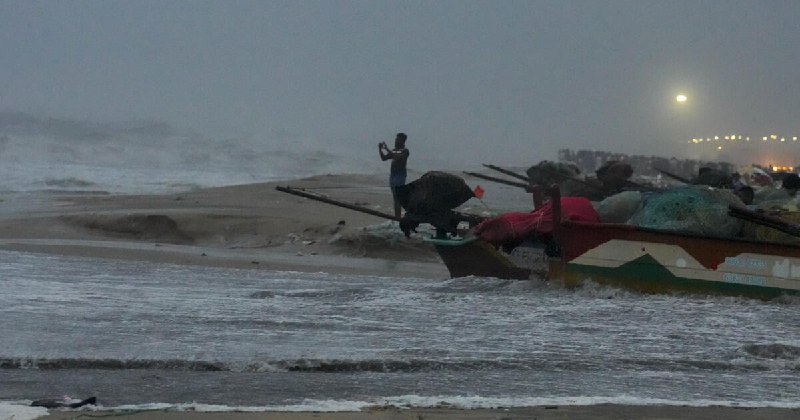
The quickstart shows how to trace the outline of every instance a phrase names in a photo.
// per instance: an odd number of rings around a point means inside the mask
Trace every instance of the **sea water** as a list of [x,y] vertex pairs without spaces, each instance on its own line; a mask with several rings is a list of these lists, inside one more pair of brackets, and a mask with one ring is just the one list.
[[371,405],[484,407],[603,403],[772,406],[798,407],[800,360],[800,304],[791,298],[768,302],[730,297],[645,295],[591,285],[569,290],[541,281],[513,281],[488,278],[428,279],[266,271],[180,266],[167,264],[0,252],[0,401],[22,405],[38,398],[66,395],[77,398],[95,396],[105,408],[165,408],[281,410],[350,410]]
[[[24,419],[36,416],[23,406],[38,398],[95,396],[105,408],[189,408],[201,410],[351,410],[373,405],[484,407],[605,403],[800,407],[800,302],[788,299],[766,302],[725,297],[645,295],[589,285],[579,289],[565,289],[540,281],[508,281],[489,278],[423,279],[392,276],[379,277],[195,267],[0,251],[0,413]],[[157,125],[140,129],[86,125],[12,115],[0,122],[0,217],[14,217],[31,209],[52,208],[49,192],[166,193],[204,187],[287,179],[329,173],[389,173],[385,163],[378,161],[374,142],[345,150],[338,141],[324,149],[299,150],[251,141],[224,141],[178,134]],[[476,213],[530,210],[530,196],[510,187],[469,179],[471,188],[480,183],[487,192],[482,202],[466,203]],[[438,160],[411,142],[410,180],[428,170],[471,170],[475,168]]]

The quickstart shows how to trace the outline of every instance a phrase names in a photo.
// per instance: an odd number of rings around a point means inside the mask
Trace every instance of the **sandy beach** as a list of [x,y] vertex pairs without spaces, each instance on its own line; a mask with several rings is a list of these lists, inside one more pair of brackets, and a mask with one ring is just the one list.
[[[0,218],[0,249],[25,252],[146,261],[165,263],[254,269],[433,278],[447,278],[448,274],[432,247],[417,236],[407,238],[381,218],[286,194],[275,190],[275,185],[290,185],[325,193],[330,197],[386,212],[391,210],[391,197],[380,176],[327,175],[290,182],[254,184],[207,189],[168,195],[111,195],[99,193],[41,193],[32,197],[20,197],[4,202],[5,209]],[[600,405],[557,406],[499,409],[414,408],[376,407],[357,412],[250,412],[150,411],[51,411],[44,419],[77,419],[121,417],[146,420],[219,419],[225,420],[274,419],[296,420],[311,419],[548,419],[781,419],[800,418],[800,410],[775,408]]]
[[339,200],[384,212],[391,211],[391,197],[382,177],[355,175],[326,175],[290,182],[253,184],[207,189],[168,195],[111,195],[90,192],[72,193],[46,193],[5,203],[7,209],[0,217],[0,249],[94,257],[132,259],[181,264],[276,270],[435,277],[448,275],[432,247],[417,237],[405,238],[399,230],[391,228],[385,219],[277,191],[276,185],[285,185],[309,189]]

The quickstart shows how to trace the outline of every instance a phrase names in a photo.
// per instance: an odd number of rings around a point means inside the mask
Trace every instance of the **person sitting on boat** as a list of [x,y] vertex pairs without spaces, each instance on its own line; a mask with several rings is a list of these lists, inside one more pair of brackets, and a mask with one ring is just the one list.
[[437,236],[443,236],[448,233],[455,234],[459,221],[466,221],[463,215],[458,214],[453,210],[475,196],[473,191],[461,177],[440,171],[431,171],[423,174],[420,178],[409,183],[395,187],[397,199],[406,212],[400,220],[400,228],[407,237],[422,223],[427,223],[434,226],[437,230]]
[[394,213],[397,218],[401,218],[401,205],[397,195],[397,187],[404,185],[406,184],[407,170],[406,166],[410,151],[404,146],[408,136],[402,132],[396,134],[394,148],[390,150],[385,142],[378,143],[379,153],[382,161],[391,160],[390,177],[390,187],[392,192],[394,208]]
[[796,174],[792,173],[786,175],[781,182],[782,188],[788,194],[792,197],[796,196],[798,189],[800,189],[800,177]]
[[740,198],[745,205],[748,206],[752,205],[754,200],[754,190],[752,187],[745,185],[741,185],[738,187],[734,188],[734,192],[736,196]]
[[698,176],[693,179],[692,183],[696,185],[705,185],[717,188],[733,188],[733,182],[732,177],[719,170],[709,167],[701,167],[698,172]]

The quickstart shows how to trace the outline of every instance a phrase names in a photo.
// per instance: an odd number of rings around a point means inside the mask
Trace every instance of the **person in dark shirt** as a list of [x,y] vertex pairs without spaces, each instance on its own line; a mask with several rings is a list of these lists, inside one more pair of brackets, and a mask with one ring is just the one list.
[[406,165],[409,154],[409,150],[404,146],[407,138],[406,134],[402,133],[397,133],[395,140],[394,149],[389,149],[385,142],[378,143],[380,157],[382,161],[391,160],[390,179],[390,187],[392,191],[394,206],[394,212],[396,217],[401,218],[401,206],[398,200],[396,187],[404,185],[406,182],[407,172]]
[[800,188],[800,178],[797,174],[791,173],[786,175],[782,180],[781,185],[784,190],[792,197],[796,196],[798,191]]

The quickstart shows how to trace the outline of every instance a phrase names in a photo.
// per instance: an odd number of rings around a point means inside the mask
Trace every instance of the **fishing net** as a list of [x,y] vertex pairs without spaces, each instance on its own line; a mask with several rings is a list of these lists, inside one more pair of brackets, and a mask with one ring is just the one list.
[[584,197],[593,201],[599,201],[608,196],[606,188],[597,179],[588,178],[580,181],[576,180],[567,180],[561,183],[560,186],[562,196]]
[[566,180],[578,177],[580,170],[574,165],[561,162],[556,162],[544,160],[526,170],[526,173],[530,180],[531,184],[537,184],[543,186],[548,187],[554,184],[560,184]]
[[607,188],[598,179],[590,178],[584,178],[580,175],[580,171],[575,165],[561,162],[554,162],[545,160],[529,168],[526,172],[532,185],[538,185],[548,188],[553,185],[559,184],[562,197],[572,196],[573,197],[584,197],[597,202],[607,196]]
[[[800,237],[790,235],[779,230],[750,222],[745,222],[742,231],[744,237],[764,241],[800,245]],[[779,217],[784,220],[794,223],[800,223],[800,211],[788,211],[780,213]]]
[[740,199],[729,191],[697,186],[684,186],[653,194],[645,198],[641,209],[636,212],[629,222],[642,227],[677,231],[704,235],[728,237],[737,235],[741,229],[741,220],[728,216],[728,205],[744,206]]
[[595,208],[599,216],[600,221],[604,223],[625,223],[634,215],[641,205],[642,199],[642,193],[637,191],[626,191],[608,197],[595,204]]
[[598,180],[600,180],[607,189],[621,189],[629,178],[633,175],[633,169],[631,165],[626,163],[612,160],[604,163],[601,167],[596,170],[596,176]]
[[764,186],[766,187],[756,188],[755,191],[754,198],[754,202],[758,204],[764,202],[780,200],[787,200],[791,198],[789,194],[786,190],[778,188],[771,186]]

